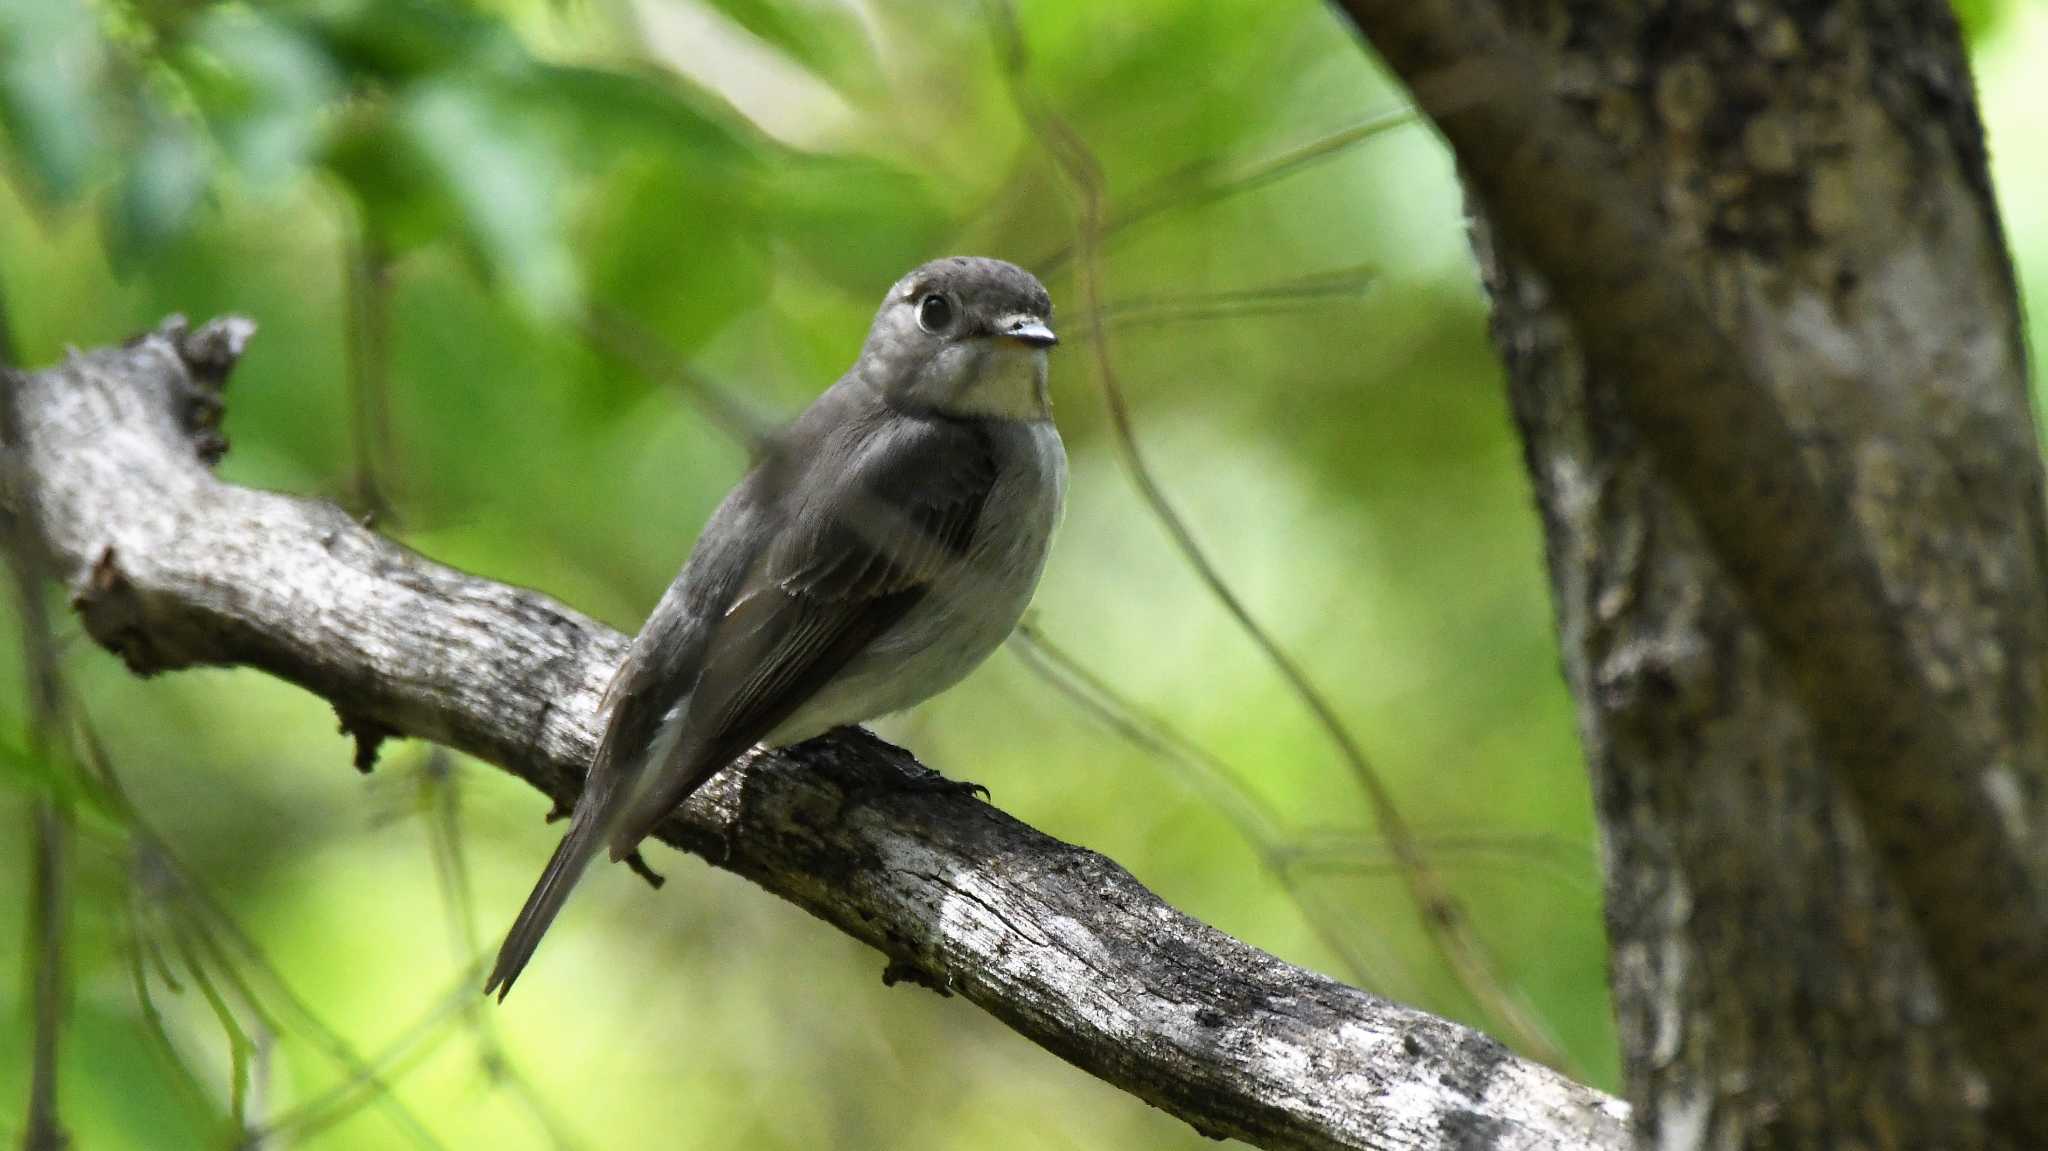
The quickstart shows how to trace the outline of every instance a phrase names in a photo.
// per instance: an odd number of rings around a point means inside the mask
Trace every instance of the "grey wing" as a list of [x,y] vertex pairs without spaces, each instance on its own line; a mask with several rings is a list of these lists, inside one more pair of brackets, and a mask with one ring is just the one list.
[[606,722],[568,830],[508,933],[484,991],[505,997],[586,867],[627,809],[670,711],[683,705],[700,669],[711,624],[735,594],[754,557],[747,542],[757,538],[758,519],[772,513],[755,477],[748,477],[711,518],[683,570],[642,627],[609,684],[599,709]]
[[677,747],[612,835],[611,855],[620,859],[700,785],[772,731],[922,599],[935,579],[965,559],[998,469],[994,445],[984,429],[972,422],[898,416],[873,432],[845,469],[844,478],[797,507],[785,532],[765,553],[711,636]]

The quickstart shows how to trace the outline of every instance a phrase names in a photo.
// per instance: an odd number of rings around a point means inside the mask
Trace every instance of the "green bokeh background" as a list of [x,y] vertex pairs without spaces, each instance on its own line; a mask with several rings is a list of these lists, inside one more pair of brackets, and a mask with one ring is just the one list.
[[[390,436],[377,447],[389,531],[437,559],[545,591],[629,631],[656,599],[745,455],[675,389],[593,349],[575,318],[588,306],[631,317],[761,413],[790,415],[850,361],[882,288],[920,259],[965,250],[1041,266],[1074,239],[1075,199],[1019,111],[982,7],[907,0],[209,3],[13,0],[0,9],[0,293],[21,361],[35,365],[185,314],[248,313],[262,328],[229,392],[230,479],[359,502],[350,371],[356,261],[384,260]],[[1116,236],[1102,264],[1115,362],[1159,478],[1249,605],[1331,696],[1428,839],[1500,966],[1593,1083],[1616,1084],[1591,818],[1541,570],[1541,545],[1462,228],[1462,203],[1444,148],[1411,123],[1247,192],[1169,206]],[[1085,1148],[1210,1146],[1186,1127],[1060,1063],[962,1002],[880,982],[881,958],[732,876],[656,848],[660,893],[611,868],[588,879],[509,1004],[486,1013],[517,1079],[488,1075],[473,1026],[456,1016],[390,1094],[444,1147]],[[1067,335],[1052,384],[1074,471],[1069,514],[1034,612],[1041,630],[1144,710],[1216,755],[1301,838],[1345,834],[1365,865],[1309,884],[1367,970],[1351,970],[1184,770],[1128,744],[1002,652],[959,690],[878,728],[1043,830],[1105,852],[1186,911],[1288,959],[1477,1024],[1486,1021],[1437,961],[1398,882],[1378,865],[1365,798],[1325,736],[1182,562],[1120,468],[1066,267],[1048,277]],[[432,771],[427,747],[396,743],[366,780],[319,700],[253,672],[197,671],[138,681],[82,637],[54,594],[69,682],[154,825],[316,1015],[361,1054],[376,1054],[443,1001],[512,915],[555,840],[538,795],[482,764]],[[1310,1],[1030,3],[1019,8],[1031,88],[1086,139],[1103,166],[1112,216],[1166,188],[1206,187],[1402,102],[1344,24]],[[140,888],[121,836],[90,822],[76,848],[62,1110],[81,1148],[223,1147],[229,1048],[192,979],[153,991],[197,1099],[149,1041],[124,957],[138,898],[169,949],[175,906]],[[2024,283],[2039,298],[2048,266],[2046,10],[2030,3],[1967,5],[1998,190]],[[0,775],[0,968],[22,969],[28,811],[50,770]],[[275,1115],[344,1077],[304,1022],[285,1018],[270,1058],[264,1113]],[[0,980],[0,1136],[13,1139],[27,1087],[25,979]],[[375,1104],[283,1146],[327,1149],[431,1146]],[[468,927],[435,878],[435,829],[454,826],[474,893]],[[1369,267],[1369,290],[1309,299],[1212,297]],[[0,662],[0,722],[12,747],[25,738],[19,660]]]

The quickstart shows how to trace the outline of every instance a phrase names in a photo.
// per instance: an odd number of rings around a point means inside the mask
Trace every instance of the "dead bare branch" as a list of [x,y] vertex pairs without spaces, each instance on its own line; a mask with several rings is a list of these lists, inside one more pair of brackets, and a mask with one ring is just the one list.
[[[1618,1149],[1628,1144],[1624,1107],[1468,1030],[1292,966],[1180,914],[1103,856],[1050,838],[974,799],[893,792],[885,785],[921,770],[909,756],[859,731],[843,731],[785,752],[752,754],[661,825],[658,837],[752,880],[886,954],[891,970],[964,996],[1055,1054],[1208,1132],[1275,1148],[1470,1147],[1477,1132],[1498,1149]],[[71,588],[86,632],[143,675],[199,665],[250,664],[317,692],[345,716],[400,736],[427,738],[498,764],[565,805],[573,799],[598,730],[597,699],[627,639],[542,595],[457,572],[372,533],[330,504],[223,484],[205,463],[225,378],[252,329],[231,319],[194,329],[176,320],[124,347],[92,351],[28,378],[21,389],[24,471],[52,572]]]

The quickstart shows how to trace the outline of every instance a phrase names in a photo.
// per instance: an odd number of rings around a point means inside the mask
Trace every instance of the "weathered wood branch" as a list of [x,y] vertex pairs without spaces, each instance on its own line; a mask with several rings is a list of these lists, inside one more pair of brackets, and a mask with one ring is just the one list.
[[2048,541],[2018,315],[1961,40],[1944,0],[1872,0],[1855,6],[1713,0],[1345,0],[1343,6],[1439,125],[1475,193],[1478,242],[1546,531],[1561,630],[1605,831],[1616,998],[1640,1146],[2048,1146],[2048,749],[2041,720],[2048,703]]
[[[975,800],[871,789],[918,770],[908,755],[863,733],[841,732],[785,753],[757,754],[716,781],[659,829],[660,838],[754,881],[887,955],[889,975],[960,994],[1057,1055],[1210,1133],[1275,1148],[1615,1150],[1628,1144],[1624,1105],[1510,1054],[1487,1037],[1290,965],[1180,914],[1103,856],[1057,841]],[[251,328],[229,319],[192,331],[175,322],[122,348],[95,351],[12,383],[25,475],[53,572],[68,583],[87,632],[142,675],[197,665],[250,664],[329,699],[369,760],[382,737],[429,738],[498,764],[568,807],[597,734],[596,700],[627,639],[542,595],[451,570],[364,529],[330,504],[224,484],[207,467],[220,453],[220,389]]]

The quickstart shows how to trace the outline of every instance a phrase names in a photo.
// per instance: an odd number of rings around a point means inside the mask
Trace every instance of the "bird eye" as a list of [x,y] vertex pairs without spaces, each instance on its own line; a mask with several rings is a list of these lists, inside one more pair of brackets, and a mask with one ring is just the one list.
[[918,306],[917,318],[920,326],[928,332],[936,334],[949,327],[953,319],[953,306],[945,296],[933,292],[923,297]]

